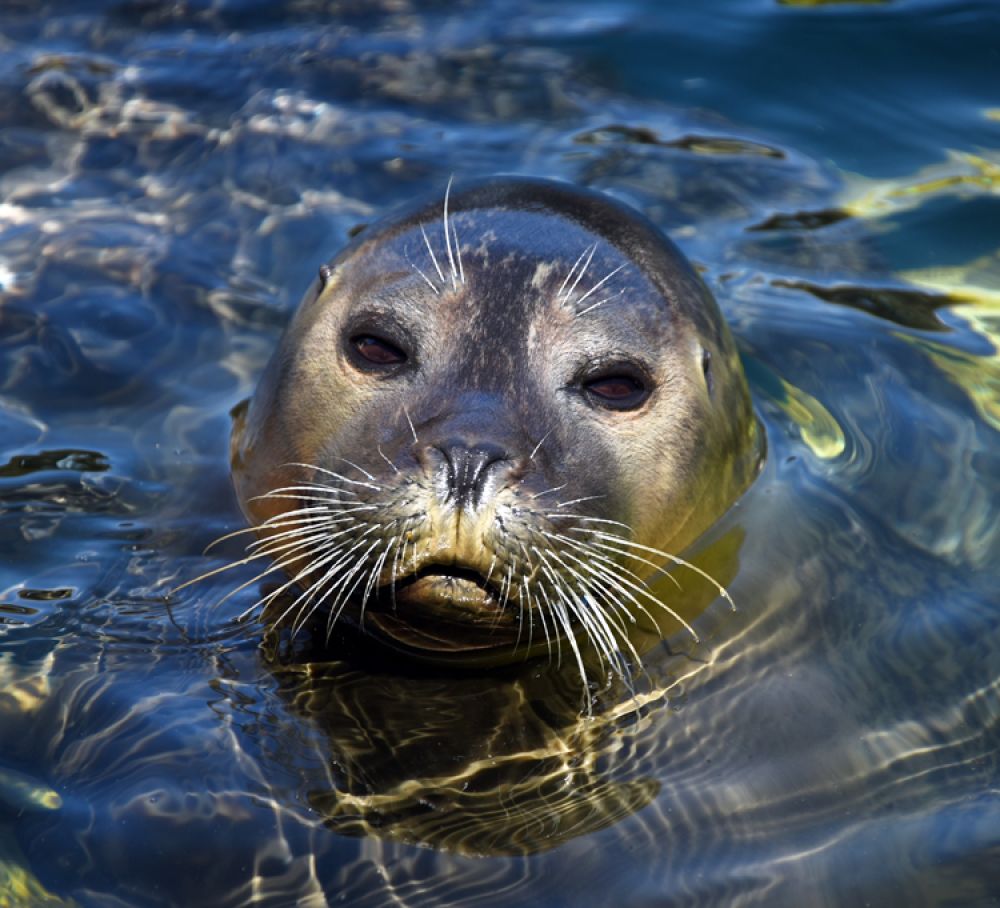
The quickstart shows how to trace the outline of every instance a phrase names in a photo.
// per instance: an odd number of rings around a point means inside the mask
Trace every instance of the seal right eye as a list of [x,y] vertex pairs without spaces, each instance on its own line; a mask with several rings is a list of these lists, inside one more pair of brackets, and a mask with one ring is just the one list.
[[646,383],[639,376],[628,373],[617,374],[613,373],[599,376],[584,383],[583,388],[594,403],[604,408],[614,410],[634,410],[642,406],[650,395],[650,390]]
[[385,368],[400,365],[406,362],[408,358],[405,352],[390,342],[370,334],[361,334],[350,338],[350,346],[362,362],[358,364]]

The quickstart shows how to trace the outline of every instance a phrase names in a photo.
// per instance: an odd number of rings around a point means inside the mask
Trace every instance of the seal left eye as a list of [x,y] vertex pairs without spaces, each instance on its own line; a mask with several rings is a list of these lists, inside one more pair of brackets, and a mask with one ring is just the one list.
[[362,360],[369,364],[382,367],[399,365],[406,362],[408,357],[405,352],[391,343],[381,338],[366,334],[354,336],[350,340],[350,345]]

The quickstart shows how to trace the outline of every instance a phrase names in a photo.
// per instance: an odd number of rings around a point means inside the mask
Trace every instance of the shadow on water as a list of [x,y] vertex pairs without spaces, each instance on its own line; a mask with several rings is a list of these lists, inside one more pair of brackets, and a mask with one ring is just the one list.
[[[980,68],[1000,29],[991,5],[972,3],[709,3],[667,13],[663,4],[330,2],[92,3],[10,4],[0,18],[0,905],[170,906],[305,905],[995,905],[1000,842],[1000,651],[996,567],[1000,560],[1000,283],[995,100]],[[609,192],[643,210],[679,243],[714,290],[736,334],[770,449],[762,476],[704,544],[737,609],[678,573],[700,642],[673,627],[641,630],[635,692],[599,684],[593,717],[583,717],[576,674],[541,662],[499,673],[434,675],[365,648],[346,631],[316,651],[324,629],[295,638],[237,618],[263,591],[251,563],[173,595],[168,591],[227,560],[205,545],[242,525],[226,471],[229,409],[250,393],[295,300],[350,232],[392,205],[457,178],[495,172],[559,177]]]

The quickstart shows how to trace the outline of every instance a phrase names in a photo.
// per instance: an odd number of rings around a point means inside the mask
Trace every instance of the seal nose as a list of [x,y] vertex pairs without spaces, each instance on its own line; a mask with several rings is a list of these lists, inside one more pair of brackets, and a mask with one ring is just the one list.
[[477,508],[483,499],[488,487],[495,478],[497,471],[494,466],[510,461],[507,452],[500,446],[488,443],[480,443],[470,446],[460,443],[451,443],[440,447],[447,465],[447,485],[450,496],[454,498],[456,506]]

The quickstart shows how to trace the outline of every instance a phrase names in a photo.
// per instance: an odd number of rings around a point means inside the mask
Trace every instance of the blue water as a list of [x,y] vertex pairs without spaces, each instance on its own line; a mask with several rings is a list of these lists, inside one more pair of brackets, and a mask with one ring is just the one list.
[[[0,906],[457,905],[982,906],[1000,904],[1000,455],[1000,6],[992,2],[781,3],[762,0],[665,3],[189,0],[7,1],[0,20]],[[762,477],[716,531],[736,612],[717,600],[698,615],[699,648],[677,638],[646,653],[645,700],[612,719],[557,721],[558,679],[543,667],[520,675],[433,676],[342,652],[283,655],[258,622],[235,620],[260,594],[250,567],[169,594],[180,583],[239,556],[239,546],[203,553],[211,539],[245,526],[228,481],[229,409],[249,395],[296,301],[353,229],[398,203],[457,179],[502,171],[557,177],[606,191],[648,213],[693,259],[718,298],[738,340],[770,449]]]

